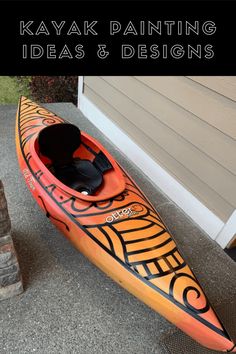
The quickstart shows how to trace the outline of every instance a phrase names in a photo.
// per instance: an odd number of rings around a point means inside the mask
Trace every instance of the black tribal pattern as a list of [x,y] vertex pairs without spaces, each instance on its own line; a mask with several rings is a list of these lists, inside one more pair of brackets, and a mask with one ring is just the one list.
[[[189,268],[179,252],[174,241],[157,213],[141,191],[136,186],[124,171],[124,176],[126,180],[126,188],[122,194],[111,199],[98,202],[82,203],[80,199],[69,193],[64,191],[58,186],[54,184],[43,184],[43,172],[39,169],[35,171],[32,164],[32,157],[26,148],[31,139],[44,127],[56,123],[65,123],[66,121],[58,117],[54,114],[40,107],[36,104],[26,99],[22,99],[21,106],[19,113],[20,118],[18,127],[22,154],[30,171],[35,179],[44,190],[69,218],[90,237],[115,259],[136,276],[184,311],[219,334],[229,339],[228,335],[226,331],[215,326],[200,316],[210,309],[209,303],[203,293],[201,288],[193,274],[188,272]],[[123,208],[134,206],[140,210],[137,215],[132,216],[132,220],[143,225],[133,228],[125,229],[125,225],[127,219],[115,221],[111,223],[106,222],[95,225],[88,225],[83,223],[83,219],[89,216],[106,215],[119,209],[119,203]],[[176,297],[175,288],[184,277],[192,284],[187,287],[184,287],[181,292],[181,297]],[[203,299],[204,306],[196,308],[192,305],[189,296],[190,292],[196,294],[196,299]],[[131,250],[131,246],[140,244],[150,240],[155,240],[155,245],[151,247],[139,248],[136,250]],[[168,291],[164,290],[161,285],[161,279],[172,275],[170,282]],[[124,204],[125,200],[132,196],[137,198],[138,202]],[[105,242],[97,238],[95,230],[98,230],[104,238]],[[165,253],[160,252],[163,246],[170,246],[169,251]],[[141,232],[144,236],[136,238],[136,232]],[[156,256],[150,257],[153,251],[159,251]],[[115,245],[120,244],[119,253]],[[46,214],[48,213],[46,205],[44,204]],[[40,115],[41,119],[40,124],[38,121]],[[36,119],[38,124],[33,124]],[[69,228],[66,224],[64,228]],[[50,214],[48,216],[54,218]],[[148,237],[145,236],[148,232]]]

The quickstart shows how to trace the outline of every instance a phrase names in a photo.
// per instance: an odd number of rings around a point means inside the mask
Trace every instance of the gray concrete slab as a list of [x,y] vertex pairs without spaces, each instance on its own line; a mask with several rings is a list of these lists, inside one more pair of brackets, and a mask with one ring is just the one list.
[[[74,249],[68,241],[58,232],[43,214],[31,196],[20,174],[15,152],[14,133],[16,106],[0,106],[0,177],[4,183],[13,229],[13,237],[23,276],[25,291],[21,296],[0,303],[0,354],[19,353],[84,353],[88,354],[99,353],[143,354],[186,353],[216,353],[202,348],[161,317],[121,288],[95,267],[82,255]],[[106,138],[71,104],[58,103],[46,105],[51,110],[79,126],[99,140],[130,173],[160,212],[183,252],[201,282],[213,305],[219,312],[232,335],[236,339],[235,324],[236,312],[234,304],[235,295],[236,267],[234,262],[211,240],[198,228],[159,190],[146,178],[144,174],[125,158],[112,143]]]

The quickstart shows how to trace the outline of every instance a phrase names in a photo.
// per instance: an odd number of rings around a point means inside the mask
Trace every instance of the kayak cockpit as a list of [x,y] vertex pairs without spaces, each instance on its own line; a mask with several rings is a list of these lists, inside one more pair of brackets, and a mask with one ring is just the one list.
[[61,124],[53,124],[41,130],[35,143],[35,150],[41,161],[51,174],[57,179],[58,183],[62,183],[65,188],[72,189],[75,193],[78,192],[82,198],[90,198],[98,200],[108,198],[121,193],[125,189],[125,184],[122,171],[114,160],[105,150],[102,146],[89,136],[81,131],[74,125],[67,123]]

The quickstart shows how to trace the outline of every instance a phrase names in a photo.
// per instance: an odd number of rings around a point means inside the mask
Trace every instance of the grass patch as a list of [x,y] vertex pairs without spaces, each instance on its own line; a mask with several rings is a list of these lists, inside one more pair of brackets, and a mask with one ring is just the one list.
[[29,91],[27,83],[27,78],[24,83],[20,82],[16,77],[4,76],[0,76],[0,104],[17,104],[20,96],[21,95],[29,96]]

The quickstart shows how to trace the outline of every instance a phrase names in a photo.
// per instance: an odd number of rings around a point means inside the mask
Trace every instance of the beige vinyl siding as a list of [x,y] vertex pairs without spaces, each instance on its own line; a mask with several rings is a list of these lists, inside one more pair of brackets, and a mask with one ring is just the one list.
[[[102,111],[122,129],[153,158],[225,222],[236,207],[236,168],[235,159],[236,143],[234,139],[236,135],[235,117],[236,103],[220,94],[195,81],[191,78],[181,77],[85,77],[84,94]],[[212,110],[218,114],[215,118]],[[205,111],[212,112],[207,115]]]
[[205,122],[218,129],[225,134],[235,139],[236,135],[235,103],[223,96],[218,94],[191,80],[185,77],[142,77],[138,79],[151,88],[198,117]]
[[215,76],[211,77],[199,76],[190,76],[187,78],[189,78],[216,92],[221,94],[224,96],[236,101],[236,80],[234,76]]

